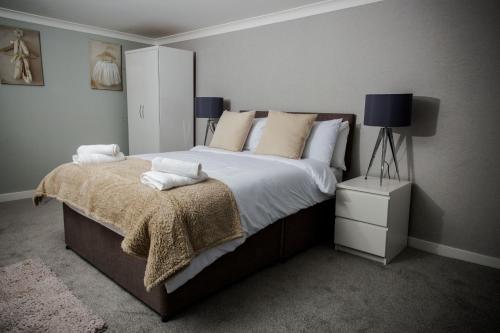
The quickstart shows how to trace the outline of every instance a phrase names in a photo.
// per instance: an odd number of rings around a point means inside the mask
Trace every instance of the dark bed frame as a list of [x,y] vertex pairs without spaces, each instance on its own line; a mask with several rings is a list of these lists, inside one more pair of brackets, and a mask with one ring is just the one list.
[[[120,245],[123,237],[113,231],[75,211],[63,203],[64,224],[66,248],[71,249],[115,282],[159,314],[163,321],[167,321],[186,307],[207,296],[249,275],[275,263],[285,260],[291,256],[323,241],[333,240],[334,206],[334,197],[279,220],[248,238],[245,242],[235,250],[222,256],[174,292],[168,294],[163,284],[147,293],[143,283],[146,261],[144,259],[128,255],[123,252]],[[342,118],[349,122],[350,126],[345,159],[349,171],[355,121],[355,114],[334,114],[318,114],[318,121]],[[257,111],[256,117],[265,117],[268,111]]]

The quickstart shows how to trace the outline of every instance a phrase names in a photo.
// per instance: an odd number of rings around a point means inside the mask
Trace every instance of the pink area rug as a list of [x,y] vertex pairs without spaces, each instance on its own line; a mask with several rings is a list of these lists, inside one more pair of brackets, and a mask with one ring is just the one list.
[[68,289],[40,259],[29,259],[0,269],[0,332],[103,332],[106,328],[105,322],[98,316],[94,314],[80,301]]

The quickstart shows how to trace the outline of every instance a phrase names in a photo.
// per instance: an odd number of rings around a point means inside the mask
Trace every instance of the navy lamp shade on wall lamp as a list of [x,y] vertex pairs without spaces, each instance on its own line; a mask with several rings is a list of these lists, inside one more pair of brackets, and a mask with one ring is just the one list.
[[206,128],[205,134],[204,145],[206,145],[208,130],[210,129],[213,134],[215,130],[216,123],[215,119],[219,119],[222,114],[223,110],[223,97],[195,97],[195,112],[196,118],[208,118]]
[[365,177],[366,180],[375,156],[381,143],[382,143],[382,152],[380,178],[380,185],[382,185],[382,180],[385,169],[386,159],[387,142],[389,143],[398,178],[400,180],[399,168],[397,163],[392,127],[407,127],[411,125],[412,98],[413,94],[366,94],[364,116],[364,125],[381,127],[376,141]]

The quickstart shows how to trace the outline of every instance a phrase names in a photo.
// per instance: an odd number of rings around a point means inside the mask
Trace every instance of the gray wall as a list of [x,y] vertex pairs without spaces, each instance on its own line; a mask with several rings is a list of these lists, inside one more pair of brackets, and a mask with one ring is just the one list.
[[121,43],[122,51],[146,46],[141,44],[21,22],[0,18],[0,25],[16,26],[40,31],[42,57],[45,87],[0,85],[0,193],[4,193],[34,189],[45,174],[58,165],[71,160],[71,156],[79,145],[85,143],[118,143],[124,152],[128,151],[127,117],[126,108],[126,92],[91,90],[90,83],[88,48],[88,40],[93,39]]
[[[290,111],[347,112],[358,114],[358,124],[363,121],[364,94],[378,92],[412,92],[415,96],[414,125],[395,140],[399,143],[398,155],[403,176],[413,181],[410,235],[419,238],[493,256],[500,257],[500,172],[499,135],[500,113],[499,106],[500,50],[499,46],[500,12],[497,1],[423,0],[387,0],[382,2],[288,22],[169,45],[197,52],[197,96],[223,96],[230,101],[231,109],[274,109]],[[354,142],[352,177],[365,171],[378,128],[358,126]],[[203,137],[204,124],[198,123],[198,143]]]

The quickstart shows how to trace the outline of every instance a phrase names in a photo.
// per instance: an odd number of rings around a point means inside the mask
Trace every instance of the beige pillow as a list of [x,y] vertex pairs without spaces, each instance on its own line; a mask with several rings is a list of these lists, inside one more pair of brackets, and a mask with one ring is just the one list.
[[275,155],[295,159],[300,159],[307,139],[318,114],[295,114],[276,111],[270,111],[265,128],[259,143],[255,151],[258,154]]
[[215,148],[219,148],[232,151],[241,151],[247,138],[255,116],[255,111],[245,112],[236,112],[224,111],[218,122],[215,132],[209,146]]

